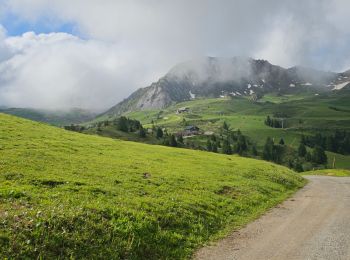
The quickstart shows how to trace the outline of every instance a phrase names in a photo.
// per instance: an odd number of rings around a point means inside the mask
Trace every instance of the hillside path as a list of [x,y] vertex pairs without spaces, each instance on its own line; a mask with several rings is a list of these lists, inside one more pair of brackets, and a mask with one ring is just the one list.
[[306,176],[309,182],[305,187],[296,193],[293,197],[271,210],[259,219],[249,224],[245,227],[213,245],[202,248],[195,255],[194,259],[212,259],[218,260],[223,259],[252,260],[282,259],[286,260],[290,259],[297,260],[301,259],[334,260],[350,260],[350,177]]

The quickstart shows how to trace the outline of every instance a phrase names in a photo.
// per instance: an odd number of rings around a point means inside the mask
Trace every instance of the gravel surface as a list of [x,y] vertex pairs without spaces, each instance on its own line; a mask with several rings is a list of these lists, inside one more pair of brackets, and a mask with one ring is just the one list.
[[346,260],[350,260],[350,177],[305,176],[310,182],[294,196],[270,211],[259,219],[249,224],[244,228],[219,241],[215,244],[201,249],[194,256],[195,259],[213,259],[217,260],[224,259],[252,260],[273,259],[283,260],[288,259]]

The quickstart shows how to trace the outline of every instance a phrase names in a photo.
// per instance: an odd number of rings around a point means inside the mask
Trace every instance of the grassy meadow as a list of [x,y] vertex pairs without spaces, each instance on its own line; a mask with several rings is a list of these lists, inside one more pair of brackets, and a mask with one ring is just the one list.
[[350,177],[350,170],[342,169],[325,169],[323,170],[319,170],[313,171],[303,172],[303,175],[320,175],[327,176],[344,177]]
[[[332,133],[335,129],[350,130],[350,111],[349,94],[321,94],[317,96],[306,92],[306,94],[299,94],[278,96],[274,94],[266,95],[257,102],[253,102],[247,98],[240,97],[228,98],[198,99],[180,103],[165,109],[161,110],[140,111],[128,113],[127,116],[139,120],[147,127],[151,127],[151,123],[165,127],[171,132],[177,132],[184,128],[184,119],[188,125],[195,125],[204,131],[211,131],[218,134],[221,127],[224,121],[228,123],[232,129],[240,129],[244,135],[249,136],[252,141],[256,143],[257,147],[261,150],[268,136],[278,142],[282,137],[286,144],[295,148],[299,146],[300,140],[302,135],[312,135],[319,131]],[[282,113],[286,114],[284,129],[278,128],[272,128],[264,124],[267,115],[271,116],[276,113]],[[329,166],[332,166],[331,162],[336,158],[336,167],[350,169],[350,156],[327,152],[329,159]],[[181,107],[189,107],[190,113],[176,114],[176,110]],[[200,141],[205,144],[206,138],[193,137],[195,141]]]
[[208,241],[218,238],[256,218],[265,211],[283,200],[305,184],[305,180],[294,172],[284,167],[258,160],[198,151],[143,144],[72,132],[0,113],[0,258],[19,259],[85,259],[183,259],[190,258],[194,250]]

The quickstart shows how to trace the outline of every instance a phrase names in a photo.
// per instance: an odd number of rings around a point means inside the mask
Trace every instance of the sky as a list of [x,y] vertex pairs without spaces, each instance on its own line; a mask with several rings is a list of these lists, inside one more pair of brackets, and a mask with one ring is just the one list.
[[0,0],[0,106],[41,108],[52,109],[65,109],[76,107],[101,111],[114,105],[126,97],[138,88],[145,87],[165,74],[177,63],[205,56],[231,57],[238,56],[246,56],[258,59],[266,59],[272,63],[286,67],[301,65],[329,71],[341,72],[350,69],[350,1],[346,0],[263,0],[141,0]]

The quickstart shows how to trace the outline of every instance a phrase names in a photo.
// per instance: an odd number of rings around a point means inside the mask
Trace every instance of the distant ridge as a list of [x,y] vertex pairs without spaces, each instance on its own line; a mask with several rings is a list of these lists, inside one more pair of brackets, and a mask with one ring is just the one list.
[[251,58],[241,57],[226,58],[204,57],[177,64],[167,74],[147,87],[138,89],[127,98],[111,108],[101,116],[114,117],[127,112],[152,109],[161,109],[169,106],[172,104],[200,97],[241,96],[254,96],[259,97],[267,93],[273,92],[286,93],[293,93],[297,91],[307,91],[311,90],[319,92],[328,91],[335,89],[337,85],[343,83],[349,71],[342,73],[326,72],[300,66],[297,66],[286,69],[280,66],[274,65],[265,60],[256,60]]

